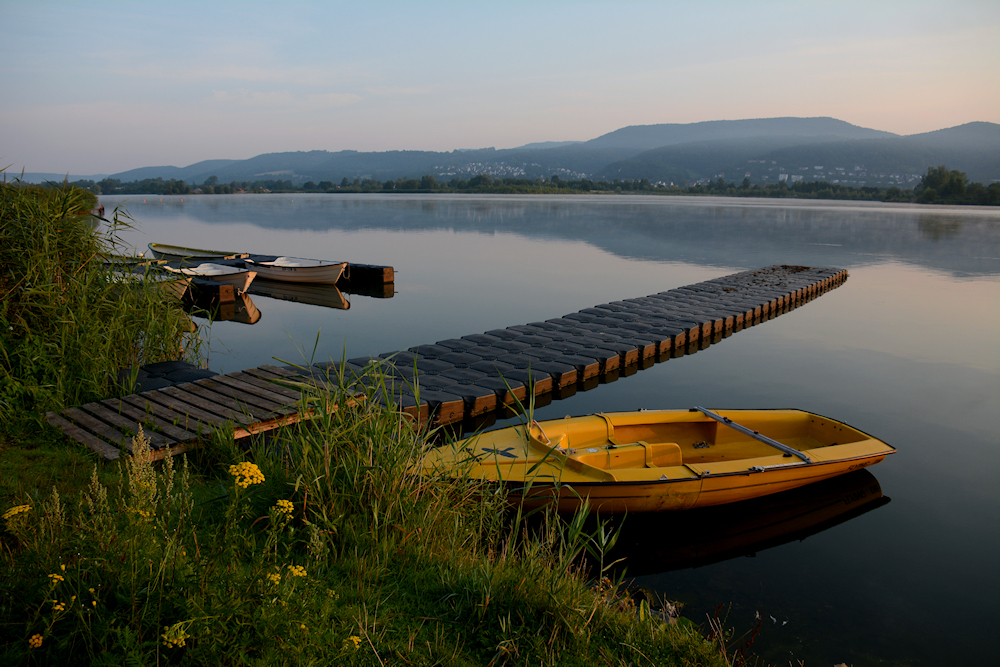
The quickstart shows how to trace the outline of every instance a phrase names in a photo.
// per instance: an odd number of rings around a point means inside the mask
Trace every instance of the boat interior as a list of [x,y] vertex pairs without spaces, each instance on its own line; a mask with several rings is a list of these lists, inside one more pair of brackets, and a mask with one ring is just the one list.
[[[533,425],[531,430],[533,439],[544,445],[576,450],[572,457],[587,465],[604,470],[652,467],[665,467],[767,457],[780,453],[774,447],[697,412],[692,412],[677,421],[637,422],[633,419],[618,423],[612,416],[575,420],[564,429],[550,426],[552,440],[541,426]],[[803,412],[776,411],[772,414],[762,411],[751,416],[734,414],[734,421],[794,449],[801,451],[865,440],[869,438],[866,434],[837,422]]]

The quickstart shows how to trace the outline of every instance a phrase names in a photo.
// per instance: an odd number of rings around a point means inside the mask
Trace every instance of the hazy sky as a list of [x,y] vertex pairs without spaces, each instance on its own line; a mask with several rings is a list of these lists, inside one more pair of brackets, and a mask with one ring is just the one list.
[[492,146],[503,149],[538,141],[586,140],[628,125],[785,116],[830,116],[859,125],[906,135],[976,121],[1000,122],[1000,4],[997,0],[788,2],[506,2],[502,1],[342,2],[76,2],[0,0],[0,166],[35,172],[112,173],[140,166],[189,164],[211,158],[241,159],[268,152],[304,150],[446,150]]

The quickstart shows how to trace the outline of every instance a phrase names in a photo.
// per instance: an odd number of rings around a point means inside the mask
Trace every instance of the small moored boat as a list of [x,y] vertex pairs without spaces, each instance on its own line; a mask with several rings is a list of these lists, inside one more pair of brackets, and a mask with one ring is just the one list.
[[195,265],[185,265],[178,267],[162,264],[162,268],[172,273],[193,278],[202,278],[213,281],[232,285],[241,292],[245,292],[256,276],[256,272],[239,266],[216,264],[208,262]]
[[331,261],[288,257],[278,257],[272,260],[266,261],[255,260],[251,258],[244,260],[247,267],[255,269],[263,278],[285,282],[323,284],[336,284],[348,263]]
[[421,473],[506,483],[511,500],[532,508],[556,501],[560,511],[574,511],[587,501],[592,509],[605,513],[677,510],[730,503],[776,493],[873,465],[895,451],[893,447],[841,422],[800,410],[708,410],[699,407],[691,410],[670,410],[612,413],[538,422],[487,432],[429,452],[420,465]]
[[184,247],[165,244],[149,243],[148,247],[154,259],[162,259],[171,261],[184,260],[238,259],[246,258],[249,253],[188,248]]

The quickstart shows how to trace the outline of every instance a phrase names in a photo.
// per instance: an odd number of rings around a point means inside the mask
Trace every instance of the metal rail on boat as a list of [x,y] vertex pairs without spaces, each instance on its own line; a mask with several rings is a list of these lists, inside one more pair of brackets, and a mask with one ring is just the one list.
[[711,418],[725,425],[784,452],[789,455],[795,456],[807,463],[813,463],[812,459],[800,451],[779,442],[761,434],[758,432],[734,422],[730,419],[717,414],[700,406],[695,406],[691,411],[699,411]]

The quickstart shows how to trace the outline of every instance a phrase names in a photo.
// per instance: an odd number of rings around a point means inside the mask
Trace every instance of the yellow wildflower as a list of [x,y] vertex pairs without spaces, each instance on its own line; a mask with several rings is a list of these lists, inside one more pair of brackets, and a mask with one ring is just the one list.
[[283,513],[290,516],[294,510],[294,505],[291,501],[282,499],[277,501],[274,507],[275,511],[279,513]]
[[288,569],[289,573],[295,576],[299,577],[303,577],[307,576],[306,570],[303,566],[293,565],[289,565],[287,569]]
[[300,629],[305,630],[307,629],[307,626],[304,624],[300,624]]
[[362,642],[362,639],[358,636],[351,635],[344,642],[345,649],[348,645],[348,641],[353,643],[353,649],[357,650]]
[[186,645],[186,639],[191,637],[185,630],[185,622],[180,622],[170,626],[164,626],[164,632],[161,637],[165,646],[173,648],[182,647]]
[[265,477],[257,465],[249,462],[243,462],[229,467],[229,473],[236,478],[236,484],[244,489],[252,485],[265,482]]
[[33,649],[38,648],[42,645],[43,639],[42,634],[33,634],[29,639],[29,647]]
[[281,577],[280,573],[267,573],[267,578],[272,584],[276,585],[280,583]]
[[61,582],[65,580],[63,576],[59,574],[49,574],[48,577],[55,583]]
[[65,611],[65,604],[61,603],[57,600],[52,600],[53,606],[53,611],[60,612]]
[[8,520],[19,514],[27,512],[32,510],[32,506],[27,504],[22,505],[14,506],[5,511],[2,517],[4,520]]

